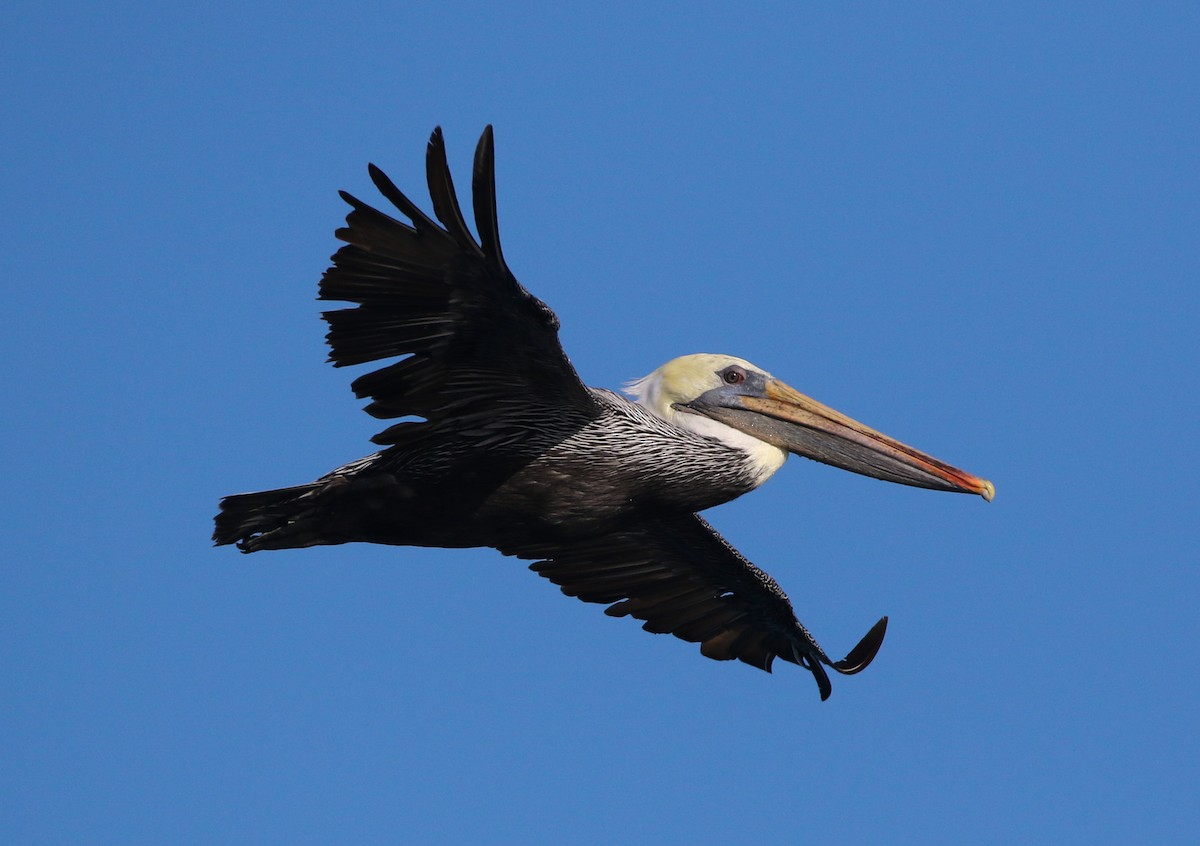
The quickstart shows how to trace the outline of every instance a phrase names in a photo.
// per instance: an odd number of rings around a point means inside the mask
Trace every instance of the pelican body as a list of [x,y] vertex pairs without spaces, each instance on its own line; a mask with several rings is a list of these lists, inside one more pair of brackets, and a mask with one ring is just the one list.
[[752,491],[778,470],[792,453],[887,481],[992,498],[992,485],[877,432],[807,397],[744,359],[701,353],[674,359],[628,387],[629,397],[584,385],[561,349],[554,312],[519,284],[502,258],[496,219],[493,138],[488,126],[476,150],[472,195],[478,242],[466,226],[450,176],[442,133],[435,129],[427,149],[427,178],[436,221],[428,217],[372,164],[371,180],[408,221],[390,217],[343,191],[351,210],[336,237],[345,242],[320,282],[319,298],[356,304],[324,313],[334,366],[399,359],[356,379],[351,386],[373,417],[397,421],[371,439],[384,449],[299,486],[223,498],[213,540],[249,552],[357,542],[436,547],[488,547],[535,562],[530,568],[584,601],[607,604],[606,614],[639,618],[645,629],[699,643],[704,656],[739,660],[768,671],[777,657],[812,671],[824,700],[831,689],[825,666],[843,674],[857,673],[874,659],[886,630],[886,616],[840,661],[831,660],[796,618],[789,600],[774,580],[739,554],[697,513]]

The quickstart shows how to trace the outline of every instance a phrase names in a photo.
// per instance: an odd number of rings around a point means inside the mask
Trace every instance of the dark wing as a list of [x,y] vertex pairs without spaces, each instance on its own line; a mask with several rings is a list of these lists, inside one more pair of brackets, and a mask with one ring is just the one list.
[[[357,378],[351,386],[358,396],[373,399],[365,410],[377,418],[423,417],[435,425],[447,419],[466,431],[474,421],[487,421],[492,438],[503,428],[506,415],[512,416],[514,429],[544,408],[594,417],[594,403],[557,340],[558,320],[551,310],[519,284],[503,260],[497,228],[492,127],[488,126],[478,143],[473,174],[473,204],[480,245],[469,232],[456,198],[440,128],[433,130],[427,149],[427,180],[437,224],[423,213],[373,164],[368,169],[375,185],[409,222],[398,221],[343,191],[341,195],[353,208],[336,236],[345,242],[320,282],[319,299],[355,302],[358,306],[324,313],[334,366],[352,365],[400,356],[407,358]],[[395,443],[412,423],[399,423],[373,438],[379,444]]]
[[737,659],[769,672],[776,656],[812,671],[824,701],[832,689],[823,665],[847,675],[864,670],[881,646],[888,618],[881,619],[842,661],[832,662],[796,617],[786,594],[771,577],[748,561],[697,514],[652,518],[600,537],[502,551],[527,559],[542,558],[530,568],[560,586],[564,594],[589,602],[612,604],[604,612],[611,616],[631,616],[644,622],[643,629],[655,633],[671,633],[684,640],[701,643],[701,653],[716,660]]

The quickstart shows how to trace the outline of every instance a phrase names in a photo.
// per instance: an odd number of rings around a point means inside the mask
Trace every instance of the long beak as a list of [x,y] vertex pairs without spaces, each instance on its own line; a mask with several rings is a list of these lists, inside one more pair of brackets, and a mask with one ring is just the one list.
[[741,408],[724,407],[704,409],[704,413],[786,450],[843,469],[888,481],[919,487],[980,495],[989,502],[995,493],[993,483],[956,468],[874,430],[826,406],[773,378],[767,378],[763,396],[739,396]]

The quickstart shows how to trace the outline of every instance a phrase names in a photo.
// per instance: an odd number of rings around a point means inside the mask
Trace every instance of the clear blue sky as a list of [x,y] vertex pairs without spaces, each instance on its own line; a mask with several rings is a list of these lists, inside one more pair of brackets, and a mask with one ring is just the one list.
[[[1200,194],[1200,16],[1194,3],[753,4],[605,4],[604,10],[557,4],[116,4],[18,3],[6,11],[0,69],[0,189],[5,341],[0,586],[0,839],[7,843],[1065,843],[1200,842],[1200,641],[1196,511]],[[344,212],[337,188],[373,197],[365,165],[373,160],[422,203],[424,140],[441,123],[462,186],[479,131],[496,124],[501,231],[514,272],[560,314],[565,347],[588,383],[613,388],[684,352],[741,355],[840,410],[997,483],[995,503],[884,484],[794,459],[760,491],[707,514],[737,547],[779,579],[817,639],[839,656],[883,613],[892,625],[876,663],[819,702],[809,674],[781,664],[774,675],[702,658],[695,647],[604,616],[496,553],[355,546],[242,556],[207,539],[219,495],[304,481],[367,452],[378,424],[359,411],[347,374],[326,366],[315,289]]]

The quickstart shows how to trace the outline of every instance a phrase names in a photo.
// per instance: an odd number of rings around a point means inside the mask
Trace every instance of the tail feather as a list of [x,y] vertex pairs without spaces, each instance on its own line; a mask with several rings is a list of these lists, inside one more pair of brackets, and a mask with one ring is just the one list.
[[214,545],[236,544],[244,553],[263,549],[293,548],[322,543],[311,530],[305,530],[303,518],[311,513],[314,496],[325,484],[318,482],[299,486],[227,496],[220,500],[213,536]]

